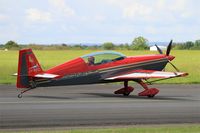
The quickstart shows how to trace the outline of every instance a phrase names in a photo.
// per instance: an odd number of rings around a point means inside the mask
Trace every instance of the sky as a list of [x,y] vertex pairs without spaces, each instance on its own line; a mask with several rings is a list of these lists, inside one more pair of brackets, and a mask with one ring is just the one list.
[[200,39],[200,0],[0,0],[0,43],[3,44],[10,40],[14,40],[18,43],[24,44],[31,43],[47,44],[64,43],[101,43],[105,42],[122,43],[130,43],[135,37],[142,36],[146,38],[151,42],[165,42],[171,39],[177,42],[181,42],[190,40],[193,41]]

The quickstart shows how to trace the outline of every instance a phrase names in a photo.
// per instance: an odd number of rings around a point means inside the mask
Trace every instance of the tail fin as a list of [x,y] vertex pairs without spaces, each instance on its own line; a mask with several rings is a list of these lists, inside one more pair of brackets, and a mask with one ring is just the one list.
[[30,83],[32,80],[32,76],[33,76],[39,73],[42,73],[43,71],[34,54],[31,49],[22,49],[24,50],[20,50],[19,53],[18,71],[17,78],[17,85],[16,83],[17,88],[28,88],[30,87]]

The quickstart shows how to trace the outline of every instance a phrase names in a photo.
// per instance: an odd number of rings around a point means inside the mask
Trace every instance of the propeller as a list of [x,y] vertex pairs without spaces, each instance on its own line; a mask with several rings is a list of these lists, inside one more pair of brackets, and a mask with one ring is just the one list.
[[171,40],[167,48],[166,55],[168,56],[170,53],[172,46],[172,44],[173,40]]
[[163,52],[157,45],[156,43],[155,45],[156,47],[158,52],[161,54],[163,54]]
[[[170,54],[170,50],[171,52],[173,40],[171,40],[167,48],[166,52],[166,56],[169,56]],[[178,73],[179,71],[179,70],[169,59],[168,62]],[[155,44],[156,47],[158,52],[161,54],[163,54],[163,51]],[[166,70],[164,69],[163,69],[164,71]]]

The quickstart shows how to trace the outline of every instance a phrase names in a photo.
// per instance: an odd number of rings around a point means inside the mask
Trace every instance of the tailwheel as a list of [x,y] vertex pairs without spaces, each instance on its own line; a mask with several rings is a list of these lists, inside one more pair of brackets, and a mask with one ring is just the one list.
[[22,93],[18,94],[18,98],[22,98],[22,94],[20,94]]
[[114,92],[116,94],[123,94],[125,96],[129,96],[130,94],[134,89],[133,87],[129,86],[128,85],[128,81],[124,81],[124,88],[122,88]]
[[33,89],[34,88],[31,88],[21,91],[20,95],[19,93],[17,97],[20,98],[22,98],[22,94],[28,91]]

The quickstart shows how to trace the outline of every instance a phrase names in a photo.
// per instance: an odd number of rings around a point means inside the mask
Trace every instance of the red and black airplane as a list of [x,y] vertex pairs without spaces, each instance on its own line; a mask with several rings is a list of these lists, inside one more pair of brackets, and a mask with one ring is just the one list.
[[[134,81],[140,84],[144,89],[144,90],[137,95],[142,96],[153,97],[160,91],[155,88],[148,88],[146,80],[152,78],[158,78],[162,80],[177,77],[182,77],[188,75],[186,72],[181,72],[170,62],[176,57],[169,55],[172,47],[172,40],[167,47],[166,55],[162,51],[156,44],[157,49],[160,54],[153,55],[133,56],[127,57],[121,53],[110,51],[97,52],[82,56],[51,68],[49,70],[43,71],[41,67],[31,49],[24,49],[19,51],[19,58],[17,78],[17,82],[16,86],[21,92],[17,97],[21,98],[23,93],[37,87],[62,86],[72,85],[95,84],[101,83],[120,82],[124,82],[124,87],[114,92],[116,94],[124,94],[122,95],[127,96],[135,89],[127,84],[130,81]],[[163,71],[168,62],[176,69],[176,72],[167,72]]]

